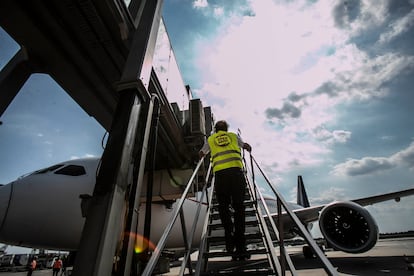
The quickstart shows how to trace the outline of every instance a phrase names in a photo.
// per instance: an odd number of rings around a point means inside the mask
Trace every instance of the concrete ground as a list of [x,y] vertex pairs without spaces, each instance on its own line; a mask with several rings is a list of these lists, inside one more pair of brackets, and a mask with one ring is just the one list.
[[[350,254],[334,251],[330,251],[326,252],[327,257],[338,271],[338,275],[353,275],[376,276],[392,275],[403,276],[414,276],[414,238],[400,238],[392,239],[380,240],[375,247],[366,253],[358,254]],[[301,253],[301,247],[296,246],[289,249],[292,253],[292,260],[297,270],[298,275],[314,276],[327,275],[318,260],[314,259],[309,260],[304,258]],[[26,276],[28,272],[0,272],[0,276]],[[52,276],[52,270],[40,270],[34,272],[32,276]],[[172,276],[178,274],[180,268],[171,268],[171,271],[163,276]],[[225,262],[230,260],[223,258],[219,262]],[[291,275],[288,271],[285,275]]]
[[[414,238],[403,238],[379,240],[376,246],[369,251],[361,254],[352,254],[336,251],[327,251],[326,254],[329,260],[337,270],[339,275],[347,275],[382,276],[386,275],[409,276],[414,276]],[[302,246],[295,246],[288,249],[291,254],[292,261],[297,271],[297,275],[304,276],[314,276],[327,275],[320,261],[316,259],[305,259],[302,254]],[[224,257],[219,260],[215,260],[217,264],[209,263],[212,266],[219,266],[230,262],[230,257]],[[170,272],[164,275],[172,276],[179,274],[179,268],[172,268]],[[291,275],[288,270],[285,275]],[[254,262],[253,258],[248,262]]]

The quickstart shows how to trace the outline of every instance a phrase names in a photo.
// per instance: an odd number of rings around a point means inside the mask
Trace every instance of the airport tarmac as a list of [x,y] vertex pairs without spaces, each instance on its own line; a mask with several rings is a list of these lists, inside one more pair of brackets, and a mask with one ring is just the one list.
[[[414,275],[414,238],[401,238],[397,239],[390,239],[380,240],[374,248],[367,252],[360,254],[348,254],[343,252],[335,251],[325,252],[332,265],[337,269],[339,275],[364,275],[368,276],[387,275],[396,275],[401,276],[410,275]],[[316,259],[312,260],[305,259],[299,254],[293,258],[293,262],[298,271],[298,275],[326,275],[324,270]]]
[[[338,275],[352,275],[375,276],[393,275],[400,276],[414,276],[414,237],[408,238],[386,239],[379,241],[375,247],[366,253],[358,254],[351,254],[335,251],[327,251],[326,254],[331,263],[338,271]],[[316,276],[327,274],[317,259],[306,259],[301,255],[301,246],[294,246],[289,249],[291,253],[292,260],[297,270],[297,275]],[[28,272],[0,272],[0,276],[25,276]],[[52,270],[40,270],[34,272],[32,276],[47,276],[52,275]],[[180,268],[172,268],[170,272],[162,275],[167,276],[173,276],[178,274]],[[219,262],[224,262],[229,261],[224,258]],[[288,271],[285,275],[291,275]],[[253,257],[250,261],[254,261]]]
[[[350,254],[338,251],[327,251],[326,254],[331,263],[337,270],[339,275],[352,275],[375,276],[393,275],[400,276],[414,276],[414,237],[408,238],[400,238],[379,240],[375,247],[369,251],[361,254]],[[321,262],[316,259],[305,259],[302,254],[302,246],[293,246],[288,248],[294,265],[297,271],[297,275],[304,276],[313,276],[328,275],[323,268]],[[219,266],[228,264],[233,265],[234,263],[230,262],[230,257],[216,258],[216,263],[208,262],[213,266]],[[172,268],[170,272],[163,276],[173,276],[179,274],[179,268]],[[257,257],[253,256],[246,265],[253,263]],[[285,275],[292,275],[288,270]]]

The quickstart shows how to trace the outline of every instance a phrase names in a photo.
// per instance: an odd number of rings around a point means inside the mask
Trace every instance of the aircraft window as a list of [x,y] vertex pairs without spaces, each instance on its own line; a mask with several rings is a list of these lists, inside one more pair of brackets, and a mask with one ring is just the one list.
[[73,165],[69,165],[55,172],[55,174],[67,175],[74,176],[78,176],[86,174],[86,172],[83,166]]
[[43,174],[48,172],[53,171],[63,166],[62,164],[58,164],[60,165],[56,165],[43,169],[40,170],[35,172],[34,174]]

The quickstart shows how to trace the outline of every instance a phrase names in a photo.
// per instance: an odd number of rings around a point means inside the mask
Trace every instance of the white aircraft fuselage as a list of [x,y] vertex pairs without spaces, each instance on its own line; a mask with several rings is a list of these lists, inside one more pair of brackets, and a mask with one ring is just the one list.
[[[80,195],[87,194],[92,195],[94,189],[99,162],[99,158],[90,158],[67,161],[26,175],[0,188],[0,241],[7,244],[27,247],[70,251],[74,251],[78,249],[85,219],[82,215]],[[414,195],[414,189],[407,190],[349,201],[335,202],[327,205],[311,206],[300,206],[304,202],[308,202],[303,183],[298,183],[298,204],[291,203],[290,207],[298,217],[302,223],[309,227],[312,223],[318,220],[321,231],[330,246],[336,249],[351,253],[360,253],[371,249],[375,244],[378,238],[378,227],[374,219],[363,206],[392,199],[399,201],[400,197]],[[157,243],[170,219],[175,204],[168,206],[164,204],[152,204],[152,221],[150,239],[153,244]],[[176,222],[166,244],[166,248],[184,248],[182,223]],[[189,198],[185,200],[183,207],[187,232],[192,226],[196,215],[197,201]],[[286,238],[292,238],[298,234],[289,217],[284,212],[282,216]],[[199,242],[207,207],[203,204],[193,241],[195,247]],[[274,220],[279,217],[276,211],[276,200],[272,198],[265,198]],[[139,211],[139,233],[143,233],[143,229],[145,214],[145,205],[142,204]],[[167,177],[166,181],[168,185],[170,181]],[[223,235],[218,231],[216,235]]]
[[[82,216],[80,194],[87,194],[92,195],[95,183],[99,159],[93,158],[64,162],[62,166],[54,166],[28,174],[0,188],[0,241],[8,244],[36,248],[54,249],[72,251],[77,250],[85,220]],[[154,219],[154,224],[151,228],[151,240],[158,241],[172,213],[172,209],[163,204],[152,204],[152,212]],[[183,247],[183,237],[180,223],[176,223],[166,246],[173,248]],[[196,210],[196,202],[187,199],[184,204],[184,214],[186,218],[193,218]],[[145,214],[145,206],[141,205],[139,212],[139,225],[143,227]],[[191,229],[193,219],[186,219],[187,229]],[[203,216],[199,217],[200,221],[204,216],[206,209],[205,206],[202,210]],[[197,230],[196,236],[200,236],[201,226]]]

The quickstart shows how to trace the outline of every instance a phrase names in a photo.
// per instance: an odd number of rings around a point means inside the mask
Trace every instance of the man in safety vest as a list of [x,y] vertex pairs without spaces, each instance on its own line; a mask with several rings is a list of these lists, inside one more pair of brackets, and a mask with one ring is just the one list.
[[[244,260],[250,257],[246,251],[245,230],[245,214],[244,199],[246,184],[246,180],[243,171],[243,165],[241,153],[241,149],[245,149],[251,152],[251,147],[248,143],[244,143],[241,138],[234,133],[228,131],[228,125],[226,121],[222,120],[215,123],[215,133],[210,136],[199,152],[200,158],[211,152],[211,159],[213,170],[215,177],[215,188],[216,196],[219,206],[219,215],[224,227],[225,232],[226,250],[234,256],[232,260]],[[234,224],[231,217],[230,205],[234,210]],[[233,255],[234,249],[236,249]]]

